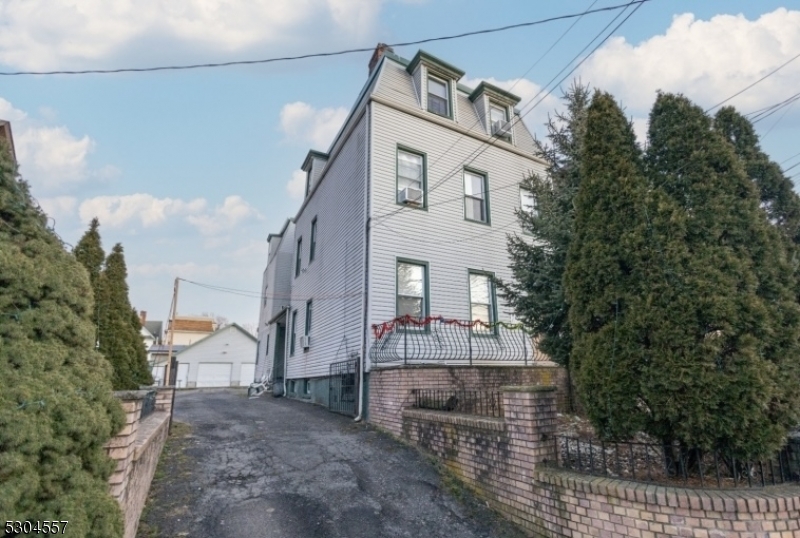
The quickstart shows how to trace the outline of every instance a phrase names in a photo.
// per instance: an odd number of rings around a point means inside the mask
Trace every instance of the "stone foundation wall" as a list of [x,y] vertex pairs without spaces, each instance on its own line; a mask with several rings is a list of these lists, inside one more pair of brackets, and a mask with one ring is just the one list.
[[116,469],[109,479],[110,493],[119,503],[122,510],[125,524],[125,538],[135,538],[139,520],[159,458],[168,434],[174,387],[158,387],[157,391],[155,411],[142,421],[140,417],[143,400],[149,390],[116,392],[115,396],[120,399],[126,417],[124,428],[105,445],[109,457],[116,461]]
[[523,386],[544,385],[558,387],[556,399],[559,412],[568,411],[570,398],[567,373],[565,369],[553,363],[547,362],[529,366],[448,366],[424,365],[381,368],[373,368],[369,374],[369,391],[368,420],[398,436],[402,434],[403,410],[411,407],[413,400],[412,389],[463,390],[476,390],[497,391],[503,386]]
[[500,419],[414,409],[402,410],[402,437],[439,458],[453,473],[503,515],[536,536],[579,538],[588,536],[654,538],[665,536],[720,538],[768,537],[773,538],[800,538],[800,485],[790,485],[730,490],[677,488],[576,474],[548,466],[555,458],[554,436],[556,424],[557,399],[555,387],[503,387],[504,418]]

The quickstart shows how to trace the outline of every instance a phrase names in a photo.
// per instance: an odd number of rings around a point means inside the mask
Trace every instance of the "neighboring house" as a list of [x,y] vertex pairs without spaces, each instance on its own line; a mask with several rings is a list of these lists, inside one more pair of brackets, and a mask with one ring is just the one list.
[[[167,357],[169,353],[169,345],[165,344],[155,344],[148,351],[149,362],[152,366],[151,370],[154,380],[154,384],[161,386],[169,384],[165,382],[166,374]],[[179,353],[189,346],[184,345],[174,345],[172,350],[173,364],[173,369],[170,376],[173,380],[176,378],[176,358]]]
[[328,152],[310,151],[301,168],[306,172],[306,196],[297,214],[287,221],[280,233],[268,235],[269,255],[263,278],[263,295],[259,322],[258,375],[269,372],[289,396],[304,397],[325,405],[336,386],[354,382],[356,372],[364,372],[367,392],[370,368],[369,351],[375,337],[371,327],[404,315],[419,318],[435,316],[461,320],[514,321],[513,313],[499,304],[492,277],[511,279],[505,234],[522,232],[514,210],[535,210],[534,200],[518,186],[531,171],[543,173],[546,164],[535,156],[537,146],[530,132],[519,119],[519,97],[485,82],[472,89],[458,83],[465,72],[421,50],[408,62],[380,44],[370,62],[368,79]]
[[11,125],[8,121],[0,119],[0,140],[5,141],[8,145],[11,152],[12,158],[16,163],[16,157],[13,138],[11,129]]
[[255,358],[257,346],[257,339],[240,326],[234,323],[221,328],[210,335],[182,349],[177,355],[177,369],[176,384],[177,388],[246,386],[253,382],[255,374]]
[[208,336],[214,332],[215,328],[215,323],[213,318],[200,316],[176,316],[168,328],[165,337],[165,343],[170,343],[170,332],[172,332],[172,345],[191,345]]
[[151,368],[151,372],[155,385],[164,385],[165,372],[166,368],[166,349],[161,353],[159,349],[163,342],[162,338],[163,330],[163,321],[147,321],[147,311],[140,311],[139,315],[141,327],[140,332],[147,351],[147,361]]

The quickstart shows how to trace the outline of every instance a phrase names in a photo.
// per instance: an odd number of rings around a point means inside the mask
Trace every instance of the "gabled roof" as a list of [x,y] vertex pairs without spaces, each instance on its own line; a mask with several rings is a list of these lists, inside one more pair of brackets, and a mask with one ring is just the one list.
[[144,327],[147,331],[157,339],[159,339],[162,337],[163,329],[163,321],[145,321]]
[[212,333],[214,330],[214,321],[212,318],[200,317],[180,317],[176,316],[172,324],[172,330],[176,331],[203,332]]
[[236,329],[248,337],[254,342],[257,343],[257,338],[234,322],[215,331],[208,336],[189,345],[184,347],[179,353],[184,352],[201,344],[205,344],[219,334],[231,328],[235,328]]

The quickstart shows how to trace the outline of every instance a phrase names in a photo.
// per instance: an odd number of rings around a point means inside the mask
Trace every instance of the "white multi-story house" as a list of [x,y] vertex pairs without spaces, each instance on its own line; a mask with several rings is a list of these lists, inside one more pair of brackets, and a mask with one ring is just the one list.
[[546,164],[535,156],[536,142],[519,117],[517,96],[485,82],[472,89],[458,83],[465,72],[421,50],[409,61],[396,55],[387,46],[379,45],[370,62],[368,79],[340,131],[326,153],[311,150],[301,168],[307,173],[306,196],[299,210],[278,233],[269,235],[269,256],[263,279],[264,299],[260,315],[257,377],[271,370],[278,391],[326,404],[335,391],[338,399],[355,402],[368,391],[369,370],[375,367],[368,358],[377,334],[372,327],[405,315],[415,319],[437,316],[457,320],[514,321],[513,314],[498,302],[491,277],[511,278],[505,234],[521,232],[515,209],[533,210],[533,201],[518,186],[533,171],[542,173]]

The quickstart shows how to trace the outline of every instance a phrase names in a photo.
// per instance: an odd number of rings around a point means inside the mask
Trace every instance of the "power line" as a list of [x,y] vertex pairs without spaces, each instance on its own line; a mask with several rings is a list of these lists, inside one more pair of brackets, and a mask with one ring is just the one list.
[[[599,42],[590,52],[553,86],[553,89],[558,86],[599,49],[641,6],[643,2],[631,2],[624,7],[637,6]],[[488,141],[484,142],[463,161],[458,166],[454,168],[434,185],[429,191],[430,192],[436,187],[452,177],[465,166],[470,164],[490,147],[494,145],[499,139],[495,134]],[[522,121],[522,119],[544,100],[548,96],[545,95],[528,110],[514,119],[514,125]],[[385,215],[376,217],[376,221],[383,222],[400,213],[404,208],[401,207]],[[589,42],[589,46],[620,16],[618,15],[594,38]],[[501,188],[514,186],[518,184],[512,184]],[[535,96],[528,104],[536,98]]]
[[272,299],[304,301],[310,299],[316,300],[341,299],[352,297],[357,297],[363,295],[361,291],[341,294],[317,295],[306,297],[302,297],[295,294],[266,294],[255,291],[238,289],[198,282],[178,277],[178,280],[214,291],[236,295],[248,298],[262,300],[270,298]]
[[724,100],[705,110],[706,114],[707,113],[718,107],[734,98],[748,90],[774,74],[793,61],[800,57],[800,53],[791,58],[787,61],[746,87]]
[[[258,60],[241,60],[225,62],[161,66],[137,68],[97,69],[77,70],[31,71],[0,72],[1,76],[52,75],[74,75],[97,74],[134,73],[227,67],[241,65],[253,65],[325,57],[329,57],[373,51],[375,46],[342,50],[338,51],[311,53],[302,55],[278,57]],[[605,7],[579,13],[575,13],[538,20],[444,36],[435,37],[412,41],[394,43],[388,46],[398,47],[415,45],[507,31],[515,29],[534,26],[556,21],[579,17],[588,14],[612,11],[631,4],[641,4],[651,0],[636,0],[628,4],[624,4]]]

